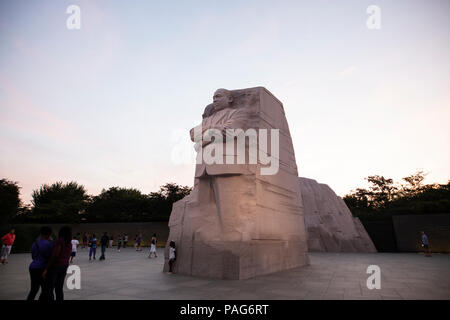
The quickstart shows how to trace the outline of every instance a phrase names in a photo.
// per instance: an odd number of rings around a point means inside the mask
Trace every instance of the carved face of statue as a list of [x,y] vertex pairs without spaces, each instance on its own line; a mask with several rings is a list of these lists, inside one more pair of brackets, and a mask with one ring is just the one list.
[[214,111],[217,111],[226,108],[230,106],[233,100],[231,93],[228,90],[224,89],[219,89],[214,93],[213,100]]

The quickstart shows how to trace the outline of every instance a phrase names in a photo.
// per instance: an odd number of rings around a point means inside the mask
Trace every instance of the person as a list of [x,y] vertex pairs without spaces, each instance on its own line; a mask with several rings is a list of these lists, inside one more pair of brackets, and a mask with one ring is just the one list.
[[87,233],[84,233],[82,239],[82,248],[85,249],[87,245],[88,238]]
[[79,242],[76,237],[73,237],[72,242],[71,240],[72,250],[70,259],[70,263],[73,263],[73,260],[76,255],[78,246],[79,246]]
[[89,256],[89,260],[91,260],[92,255],[94,260],[96,259],[95,254],[96,256],[97,240],[96,236],[94,233],[90,239],[89,243],[90,249]]
[[120,234],[118,235],[117,246],[117,250],[119,253],[122,245],[122,238]]
[[109,240],[109,247],[112,248],[113,246],[113,239],[114,241],[113,236],[112,234]]
[[124,235],[123,242],[123,248],[126,248],[128,240],[128,236],[126,232]]
[[176,259],[176,249],[175,242],[172,240],[171,239],[169,246],[169,262],[168,260],[169,266],[169,272],[167,273],[172,274],[173,272],[173,265]]
[[64,298],[63,288],[65,283],[65,278],[69,264],[69,261],[72,250],[71,239],[72,241],[72,232],[71,228],[67,226],[63,226],[59,231],[58,238],[53,246],[51,255],[42,275],[46,284],[46,295],[48,300],[55,300],[55,295],[57,301],[62,301]]
[[153,252],[154,255],[156,259],[157,256],[156,251],[156,245],[157,241],[156,237],[156,233],[154,233],[151,239],[151,246],[150,250],[149,257],[150,259]]
[[101,255],[100,260],[105,260],[105,253],[107,246],[109,242],[109,237],[107,236],[107,232],[104,232],[104,234],[101,238],[100,240],[101,248]]
[[429,247],[429,241],[427,236],[423,230],[421,233],[421,237],[422,247],[424,247],[424,252],[426,257],[431,257],[431,251]]
[[141,245],[142,239],[142,234],[138,234],[140,235],[137,235],[136,244],[136,251],[142,251]]
[[2,237],[2,241],[1,258],[1,263],[3,264],[8,263],[7,259],[11,251],[12,246],[15,240],[15,230],[16,229],[12,228],[9,233],[8,233]]
[[38,300],[46,300],[46,294],[48,293],[48,289],[45,286],[46,283],[43,278],[42,275],[50,257],[52,251],[53,243],[50,239],[52,233],[52,229],[47,226],[43,226],[40,231],[40,235],[32,245],[31,251],[32,261],[29,266],[30,279],[31,283],[31,287],[28,295],[26,300],[34,300],[40,288],[41,289],[41,293]]
[[138,234],[136,234],[134,240],[134,246],[137,252],[137,242]]

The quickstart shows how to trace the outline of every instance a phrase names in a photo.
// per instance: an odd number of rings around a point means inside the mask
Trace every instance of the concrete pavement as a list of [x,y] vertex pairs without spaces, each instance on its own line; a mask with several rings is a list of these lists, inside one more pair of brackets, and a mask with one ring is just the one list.
[[[429,259],[420,254],[410,253],[310,253],[311,266],[285,271],[242,281],[210,279],[163,273],[163,249],[158,249],[158,258],[148,259],[148,247],[141,252],[137,252],[132,248],[126,248],[119,253],[114,249],[106,249],[106,261],[88,261],[88,249],[79,249],[75,262],[81,269],[81,290],[69,290],[65,287],[65,298],[69,300],[76,299],[98,300],[103,299],[242,299],[424,299],[450,299],[450,254],[435,254]],[[25,299],[29,289],[29,281],[28,266],[31,260],[30,254],[12,254],[9,259],[9,264],[0,266],[0,299]],[[378,265],[381,269],[381,289],[368,290],[365,282],[369,276],[366,272],[368,265]]]

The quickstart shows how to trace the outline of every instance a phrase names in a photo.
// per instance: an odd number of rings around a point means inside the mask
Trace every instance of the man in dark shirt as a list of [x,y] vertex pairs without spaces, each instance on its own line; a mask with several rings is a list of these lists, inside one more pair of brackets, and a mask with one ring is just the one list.
[[103,236],[102,236],[100,240],[101,248],[101,255],[100,260],[105,260],[105,251],[108,244],[109,238],[107,234],[107,232],[105,232]]
[[425,256],[427,257],[431,257],[431,251],[429,245],[429,241],[427,236],[423,230],[421,233],[421,237],[422,247],[424,247],[425,252]]

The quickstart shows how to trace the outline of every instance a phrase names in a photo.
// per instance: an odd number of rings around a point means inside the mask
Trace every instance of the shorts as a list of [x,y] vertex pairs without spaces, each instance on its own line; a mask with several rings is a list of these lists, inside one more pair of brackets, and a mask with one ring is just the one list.
[[428,244],[424,244],[423,246],[426,250],[427,248],[428,250],[429,246]]
[[10,254],[11,251],[11,247],[13,246],[7,245],[3,245],[1,251],[1,259],[7,259],[9,254]]
[[155,252],[156,254],[156,248],[155,244],[151,244],[150,252],[153,252],[151,253]]
[[71,255],[73,257],[77,256],[76,255],[76,252],[72,252]]

